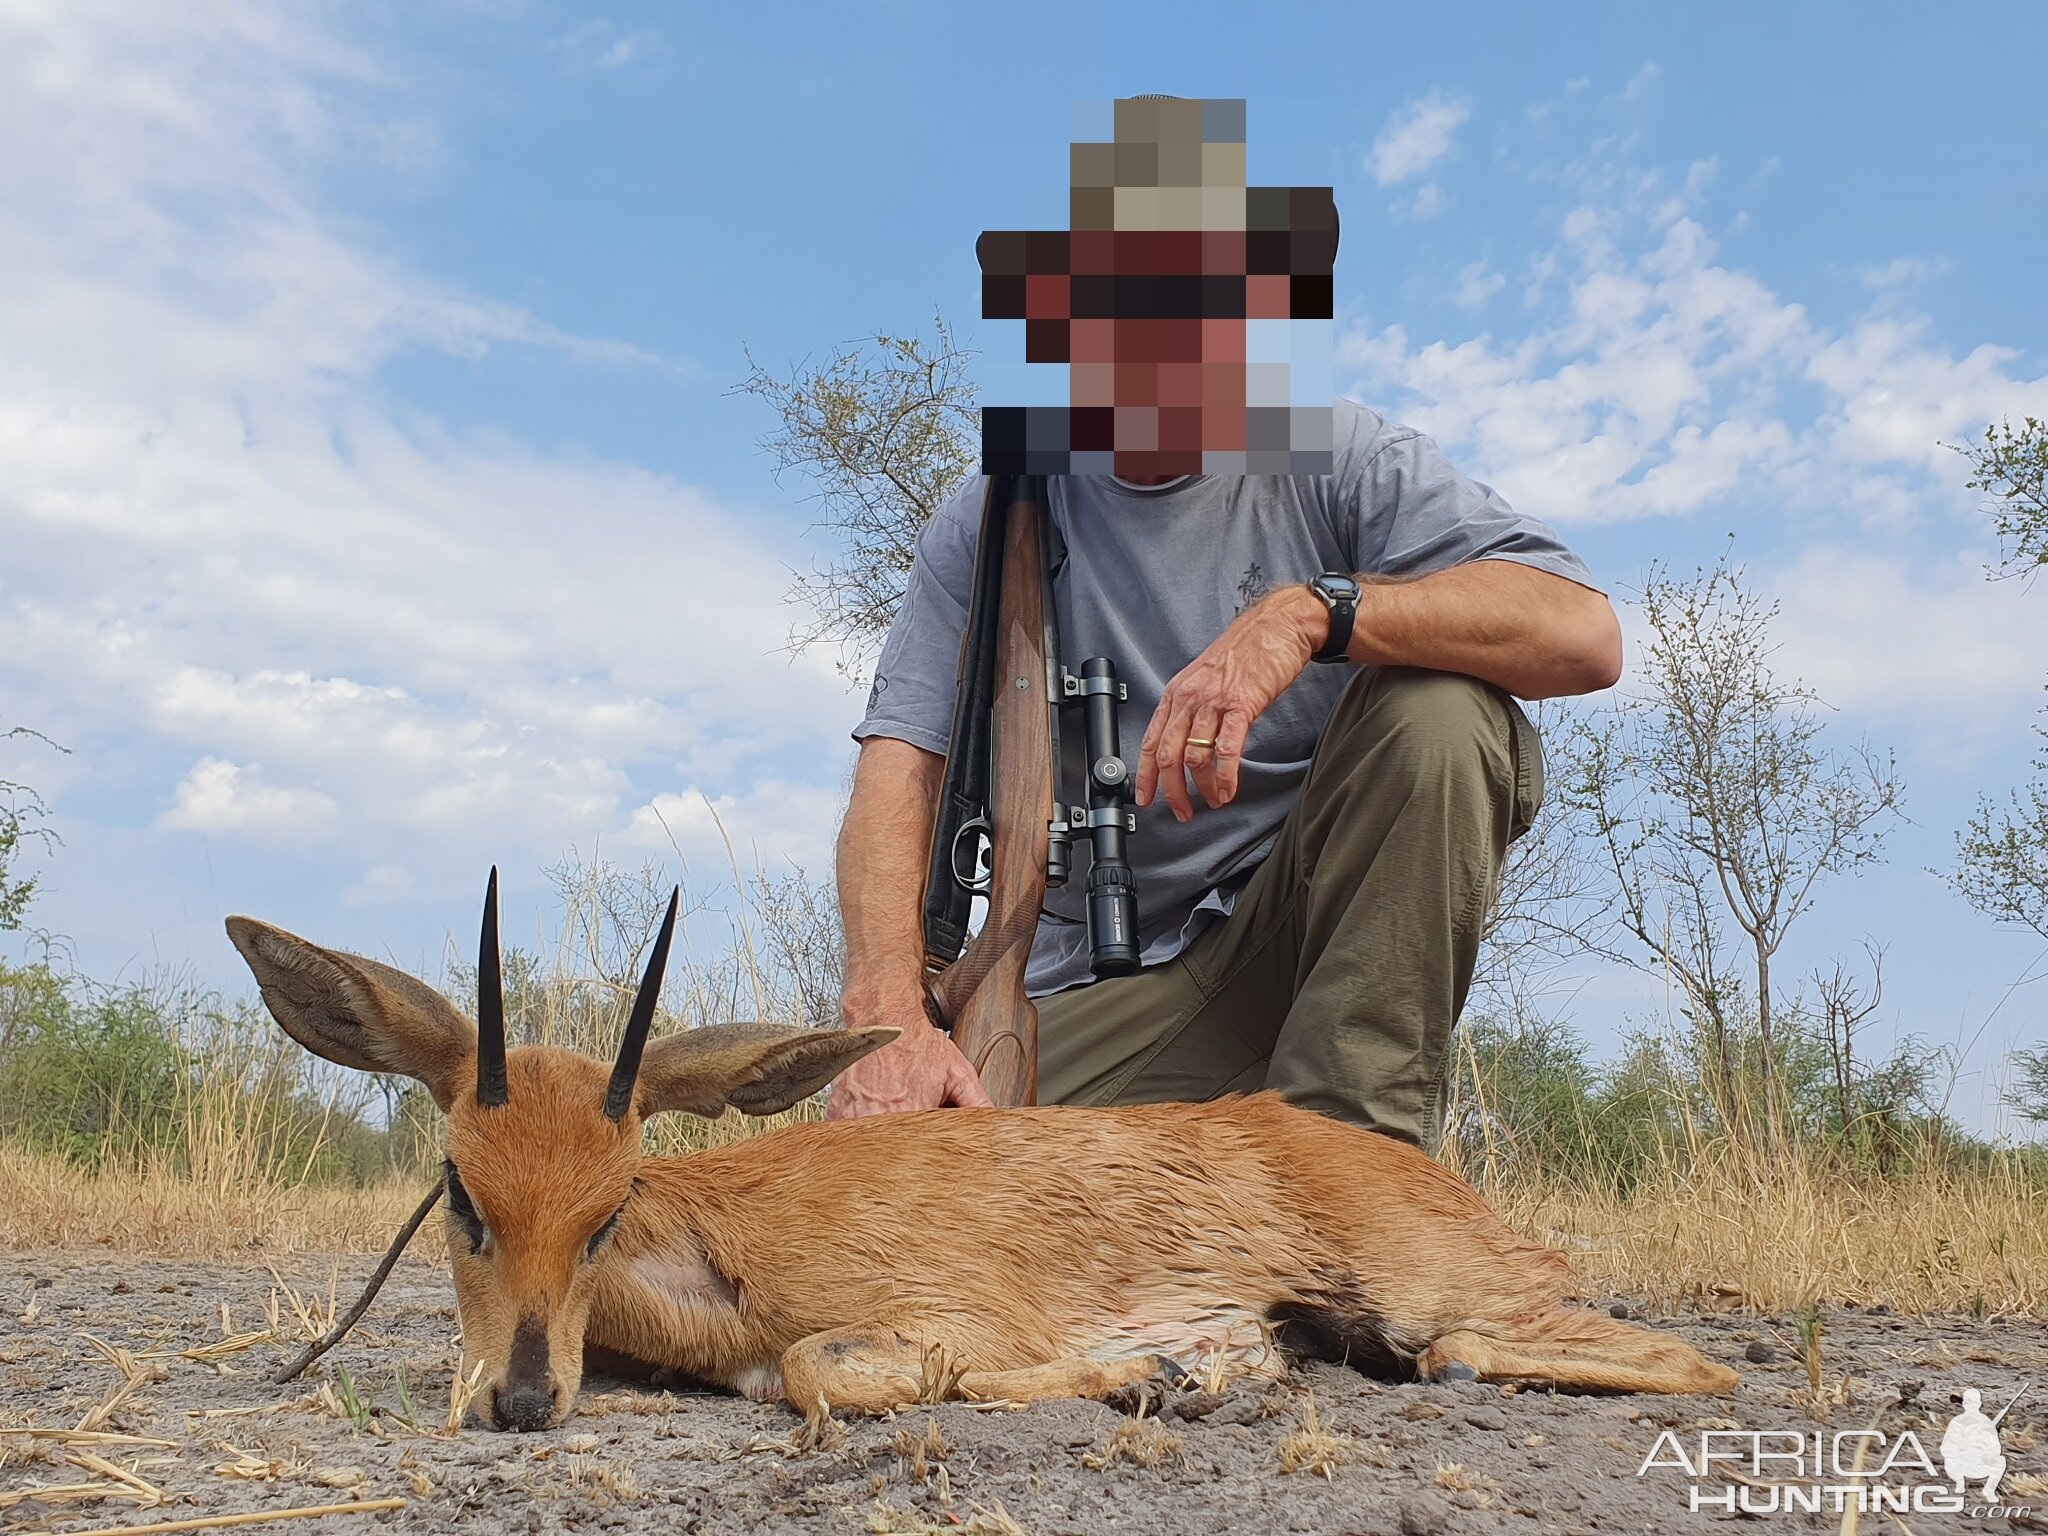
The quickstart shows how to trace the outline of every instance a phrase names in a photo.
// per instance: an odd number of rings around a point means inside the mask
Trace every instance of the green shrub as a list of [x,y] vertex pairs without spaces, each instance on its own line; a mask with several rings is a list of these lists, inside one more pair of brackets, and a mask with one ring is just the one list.
[[43,963],[20,969],[0,969],[0,1127],[12,1139],[83,1162],[159,1150],[175,1138],[177,1124],[181,1059],[176,1041],[165,1029],[157,1002],[141,989],[91,989],[67,983]]
[[107,987],[61,976],[46,964],[0,968],[0,1133],[11,1141],[93,1169],[151,1164],[223,1186],[250,1180],[365,1183],[390,1171],[392,1139],[363,1114],[367,1093],[356,1080],[325,1067],[284,1036],[260,1007],[171,982]]

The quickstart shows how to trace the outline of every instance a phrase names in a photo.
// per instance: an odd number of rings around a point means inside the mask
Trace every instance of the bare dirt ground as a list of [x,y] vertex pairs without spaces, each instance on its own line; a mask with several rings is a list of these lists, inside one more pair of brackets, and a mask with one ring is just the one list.
[[[266,1379],[304,1336],[291,1296],[326,1309],[328,1262],[217,1264],[16,1251],[0,1255],[0,1529],[70,1531],[343,1502],[398,1498],[404,1507],[259,1526],[291,1533],[398,1530],[920,1533],[1283,1532],[1652,1532],[1758,1520],[1762,1529],[1927,1532],[2048,1528],[2048,1326],[2037,1320],[1823,1313],[1820,1420],[1795,1318],[1744,1314],[1658,1318],[1746,1377],[1733,1398],[1565,1397],[1472,1384],[1391,1384],[1330,1364],[1297,1367],[1286,1385],[1244,1379],[1214,1393],[1195,1385],[1148,1404],[1054,1403],[1005,1412],[952,1403],[847,1423],[807,1448],[791,1413],[719,1395],[593,1380],[564,1428],[531,1437],[443,1429],[457,1354],[451,1284],[426,1263],[404,1263],[361,1327],[305,1380],[282,1389]],[[1894,1439],[1910,1428],[1936,1460],[1942,1429],[1972,1386],[1992,1413],[2033,1382],[2000,1426],[2009,1466],[2001,1511],[1888,1515],[1692,1513],[1687,1475],[1671,1463],[1637,1474],[1667,1428],[1692,1454],[1702,1429],[1838,1431],[1877,1424]],[[370,1265],[344,1264],[338,1287],[345,1307]],[[84,1424],[97,1434],[60,1438],[23,1433]],[[1751,1474],[1750,1503],[1774,1496]],[[1740,1486],[1710,1475],[1707,1493]]]

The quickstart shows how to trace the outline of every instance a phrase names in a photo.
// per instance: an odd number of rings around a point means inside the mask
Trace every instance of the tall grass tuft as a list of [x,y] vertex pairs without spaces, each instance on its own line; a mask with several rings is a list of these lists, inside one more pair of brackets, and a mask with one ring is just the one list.
[[1720,1112],[1722,1093],[1755,1096],[1765,1091],[1761,1073],[1709,1092],[1683,1052],[1639,1039],[1615,1066],[1596,1069],[1570,1032],[1540,1020],[1514,1029],[1480,1018],[1462,1030],[1442,1159],[1483,1191],[1512,1224],[1570,1252],[1585,1287],[1679,1303],[1795,1311],[1827,1304],[2038,1315],[2048,1312],[2048,1150],[2037,1145],[1995,1146],[1967,1136],[1936,1112],[1887,1104],[1847,1120],[1825,1113],[1828,1096],[1793,1097],[1772,1136],[1762,1134],[1762,1119]]

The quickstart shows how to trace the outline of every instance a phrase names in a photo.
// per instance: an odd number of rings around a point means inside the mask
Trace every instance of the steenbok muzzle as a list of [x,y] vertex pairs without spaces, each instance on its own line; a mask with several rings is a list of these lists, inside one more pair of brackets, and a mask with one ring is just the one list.
[[1175,1378],[1219,1351],[1243,1351],[1271,1329],[1291,1346],[1390,1371],[1622,1391],[1690,1393],[1732,1391],[1738,1378],[1680,1341],[1569,1305],[1566,1260],[1508,1230],[1472,1189],[1413,1147],[1290,1107],[1275,1095],[1116,1109],[950,1110],[800,1125],[709,1151],[664,1159],[642,1155],[641,1123],[654,1114],[776,1113],[800,1101],[897,1033],[725,1025],[648,1039],[676,911],[672,901],[612,1067],[560,1048],[506,1048],[494,872],[484,920],[476,1026],[415,977],[240,916],[226,924],[279,1024],[308,1050],[346,1067],[418,1078],[447,1116],[447,1224],[467,1372],[483,1365],[478,1412],[496,1428],[544,1429],[568,1415],[591,1347],[801,1410],[883,1411],[941,1390],[974,1400],[1098,1396],[1157,1374]]

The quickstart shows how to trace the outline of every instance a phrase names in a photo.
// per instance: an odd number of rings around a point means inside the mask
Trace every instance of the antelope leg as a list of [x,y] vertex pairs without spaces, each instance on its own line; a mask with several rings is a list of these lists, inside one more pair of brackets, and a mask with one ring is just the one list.
[[812,1418],[835,1409],[878,1414],[912,1403],[963,1400],[1028,1402],[1061,1397],[1096,1398],[1130,1384],[1159,1377],[1178,1381],[1185,1373],[1176,1362],[1151,1352],[1106,1361],[1077,1355],[1025,1367],[989,1370],[974,1368],[972,1347],[958,1340],[949,1320],[900,1314],[877,1322],[812,1334],[788,1348],[780,1362],[784,1395],[791,1405]]

